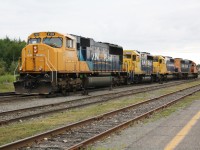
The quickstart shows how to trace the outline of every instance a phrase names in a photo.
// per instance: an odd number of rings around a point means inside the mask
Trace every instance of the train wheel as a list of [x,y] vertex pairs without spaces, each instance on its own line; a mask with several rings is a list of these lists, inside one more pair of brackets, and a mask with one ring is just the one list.
[[89,82],[87,77],[84,77],[82,80],[82,88],[83,92],[82,90],[82,95],[88,95],[88,91],[87,90],[88,86],[88,82]]
[[68,90],[64,89],[62,89],[62,95],[65,96],[69,96],[70,94],[70,92]]
[[82,95],[88,95],[88,91],[87,90],[83,90],[82,93]]
[[168,82],[167,76],[164,76],[164,81],[167,82]]
[[154,78],[155,77],[151,76],[151,80],[150,83],[153,83],[154,82]]
[[138,84],[139,82],[139,78],[140,77],[136,76],[134,78],[135,83]]
[[132,82],[131,78],[127,78],[126,84],[129,85],[132,83]]
[[160,76],[159,80],[159,84],[163,84],[164,77],[162,76]]

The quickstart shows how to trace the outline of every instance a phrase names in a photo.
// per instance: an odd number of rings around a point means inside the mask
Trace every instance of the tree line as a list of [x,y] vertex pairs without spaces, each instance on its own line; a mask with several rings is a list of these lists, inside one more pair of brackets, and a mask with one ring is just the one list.
[[0,39],[0,75],[3,75],[7,73],[13,74],[14,71],[18,63],[19,57],[20,57],[22,48],[26,45],[26,42],[21,40],[22,39],[11,39],[8,37],[7,37],[3,39]]

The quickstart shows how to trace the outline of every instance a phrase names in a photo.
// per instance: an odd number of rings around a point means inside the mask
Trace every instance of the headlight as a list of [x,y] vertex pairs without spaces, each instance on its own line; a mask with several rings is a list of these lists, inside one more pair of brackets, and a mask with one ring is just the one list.
[[36,45],[33,46],[34,53],[37,53],[38,51],[38,46]]
[[21,71],[22,71],[22,66],[18,69]]
[[40,65],[39,70],[40,71],[42,71],[42,67]]

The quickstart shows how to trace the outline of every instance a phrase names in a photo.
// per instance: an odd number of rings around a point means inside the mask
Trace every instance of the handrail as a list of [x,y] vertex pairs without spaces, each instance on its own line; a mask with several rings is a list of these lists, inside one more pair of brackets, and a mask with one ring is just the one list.
[[[51,71],[52,73],[52,83],[53,81],[53,71],[47,62],[45,61],[45,65],[46,64]],[[46,57],[44,57],[46,58],[44,59],[48,61]]]
[[18,63],[14,71],[14,81],[16,78],[15,74],[16,76],[16,71],[19,65],[19,63]]
[[[15,74],[16,76],[16,71],[19,66],[19,61],[14,71],[14,80],[16,77]],[[24,55],[24,61],[22,63],[22,67],[25,61],[25,54]],[[25,53],[25,51],[23,52]],[[21,59],[21,61],[22,61],[22,60]]]
[[[16,79],[16,71],[19,66],[19,61],[14,71],[14,79]],[[25,61],[23,61],[22,63],[22,67],[23,65]]]
[[[49,48],[48,50],[48,59],[47,60],[56,72],[56,85],[57,83],[57,70],[52,64],[49,59]],[[54,77],[53,73],[53,69],[52,71],[50,67],[49,67],[52,72],[52,82],[53,80],[53,75]],[[49,65],[48,64],[48,66],[49,66]]]

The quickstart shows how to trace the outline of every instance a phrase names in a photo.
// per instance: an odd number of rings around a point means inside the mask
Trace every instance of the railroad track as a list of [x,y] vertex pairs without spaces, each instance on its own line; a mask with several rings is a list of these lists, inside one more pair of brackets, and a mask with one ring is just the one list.
[[148,87],[136,89],[133,89],[125,91],[109,93],[108,94],[92,96],[88,96],[84,98],[62,102],[51,104],[44,105],[40,106],[37,106],[26,108],[14,110],[2,112],[0,112],[0,125],[3,125],[8,124],[14,122],[20,121],[20,122],[27,119],[34,118],[41,116],[47,115],[58,112],[65,111],[71,109],[87,106],[94,104],[100,103],[112,100],[118,98],[126,96],[140,93],[150,91],[168,87],[184,83],[182,82],[171,82],[173,83],[159,85]]
[[38,95],[29,95],[15,94],[15,92],[8,92],[4,93],[0,93],[0,103],[8,103],[14,101],[19,101],[26,100],[27,98],[31,99],[29,98],[39,98],[42,96]]
[[31,99],[35,98],[39,98],[42,96],[36,95],[21,95],[15,94],[17,95],[12,94],[14,95],[4,96],[2,97],[1,95],[0,99],[0,103],[5,103],[6,101],[6,103],[14,101],[20,101],[28,99],[32,98]]
[[[0,93],[0,104],[3,103],[9,103],[15,101],[15,102],[18,101],[22,101],[27,99],[44,98],[61,97],[65,97],[59,94],[49,95],[39,95],[35,94],[31,95],[25,94],[17,94],[14,92],[2,92],[4,93]],[[179,81],[169,81],[169,83],[172,82],[176,82],[177,84],[189,82],[200,80],[200,78],[196,78],[198,79],[183,80]],[[91,92],[103,90],[108,90],[108,86],[107,88],[88,89],[89,94]],[[122,85],[124,86],[119,86],[113,88],[115,89],[128,87],[132,87],[135,85]],[[141,87],[139,86],[149,85],[148,83],[144,83],[142,84],[138,84],[134,86],[138,86]],[[83,91],[75,91],[76,95],[80,94]],[[74,92],[70,92],[70,96],[71,94],[75,95]]]
[[155,112],[173,104],[182,99],[200,90],[200,84],[195,86],[191,87],[181,90],[160,96],[156,98],[151,99],[126,107],[113,111],[97,116],[78,122],[65,126],[56,129],[21,140],[5,145],[1,146],[0,149],[4,150],[5,149],[12,149],[16,148],[29,149],[46,149],[50,148],[64,149],[68,149],[72,150],[77,149],[86,148],[87,145],[93,143],[98,140],[99,140],[103,137],[107,136],[112,133],[122,129],[129,126],[130,124],[148,116]]
[[4,93],[0,93],[0,96],[5,96],[14,95],[16,93],[14,92],[2,92]]

